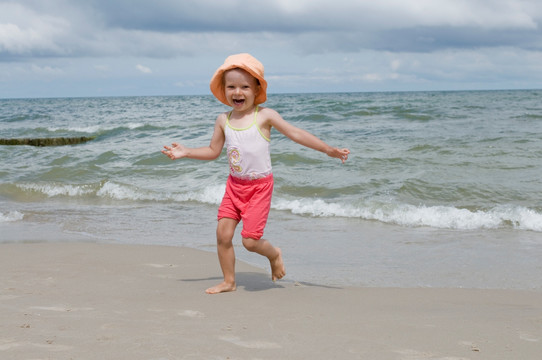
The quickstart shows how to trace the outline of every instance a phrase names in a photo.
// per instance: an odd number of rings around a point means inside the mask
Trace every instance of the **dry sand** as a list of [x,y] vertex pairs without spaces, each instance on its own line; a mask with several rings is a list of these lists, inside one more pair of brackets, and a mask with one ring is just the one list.
[[542,358],[542,292],[500,290],[359,288],[338,288],[297,283],[292,279],[274,284],[266,272],[239,262],[237,266],[238,291],[226,294],[206,295],[203,290],[221,281],[216,254],[175,247],[69,243],[59,244],[44,243],[40,244],[0,244],[0,359],[330,359],[431,359],[454,360],[474,359],[509,360]]

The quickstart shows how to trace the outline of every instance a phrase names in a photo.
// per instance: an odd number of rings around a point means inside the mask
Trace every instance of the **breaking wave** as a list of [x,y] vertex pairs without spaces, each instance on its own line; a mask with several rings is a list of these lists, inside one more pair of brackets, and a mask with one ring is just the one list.
[[13,222],[19,221],[23,219],[25,215],[17,211],[11,211],[9,212],[5,212],[7,213],[0,212],[0,223]]
[[[514,205],[499,205],[491,208],[474,210],[449,206],[436,206],[414,205],[390,201],[364,201],[360,203],[351,203],[340,201],[329,201],[318,198],[302,198],[288,199],[276,194],[271,205],[274,210],[287,211],[297,215],[317,217],[340,217],[379,221],[385,223],[409,227],[427,227],[464,230],[509,228],[542,232],[542,214],[533,209]],[[225,185],[209,185],[200,190],[183,192],[160,192],[140,188],[136,186],[118,183],[111,181],[103,181],[98,183],[77,185],[69,184],[19,184],[15,185],[27,196],[36,196],[54,197],[61,196],[88,199],[103,199],[117,201],[128,201],[143,202],[147,201],[168,202],[195,202],[216,205],[220,203],[225,190]],[[19,215],[13,214],[9,217],[15,218]],[[2,217],[8,216],[3,213]]]

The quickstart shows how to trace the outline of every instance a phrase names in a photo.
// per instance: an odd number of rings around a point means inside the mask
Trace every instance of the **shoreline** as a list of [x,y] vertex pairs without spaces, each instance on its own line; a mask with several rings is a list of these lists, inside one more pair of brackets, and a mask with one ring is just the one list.
[[330,358],[361,359],[486,359],[537,358],[542,351],[542,293],[533,291],[471,289],[334,287],[286,280],[273,283],[268,272],[237,260],[237,292],[212,295],[205,294],[205,289],[221,281],[221,273],[215,253],[173,246],[81,243],[2,243],[0,247],[0,277],[2,285],[0,296],[0,358],[43,358],[216,359],[326,359]]
[[[410,228],[370,221],[341,218],[314,218],[301,216],[282,211],[272,211],[264,237],[282,249],[288,275],[286,279],[329,285],[372,287],[506,289],[526,290],[542,292],[542,280],[540,262],[542,255],[542,233],[508,230],[482,230],[462,231],[421,227]],[[50,202],[25,204],[25,209],[18,205],[14,208],[25,214],[25,219],[0,225],[4,239],[14,242],[80,242],[185,247],[216,253],[216,206],[189,206],[180,208],[173,204],[147,204],[143,206],[80,206],[76,204],[58,204],[54,199]],[[248,252],[241,246],[239,226],[234,241],[237,259],[267,270],[268,260]]]

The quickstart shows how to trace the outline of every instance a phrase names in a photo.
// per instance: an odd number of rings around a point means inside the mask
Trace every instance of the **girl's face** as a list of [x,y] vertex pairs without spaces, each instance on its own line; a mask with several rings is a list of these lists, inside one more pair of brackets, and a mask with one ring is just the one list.
[[233,69],[225,72],[224,77],[225,95],[228,102],[233,108],[236,111],[244,111],[251,110],[254,106],[254,101],[260,90],[260,86],[255,78],[247,72],[241,69]]

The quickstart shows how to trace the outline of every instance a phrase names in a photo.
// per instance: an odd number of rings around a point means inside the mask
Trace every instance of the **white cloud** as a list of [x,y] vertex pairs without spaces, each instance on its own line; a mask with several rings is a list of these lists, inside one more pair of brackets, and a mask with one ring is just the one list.
[[52,76],[60,75],[64,73],[65,72],[61,69],[50,66],[41,66],[34,64],[32,64],[30,68],[32,72],[38,75],[45,75],[49,76],[54,75]]
[[390,66],[393,71],[397,71],[400,67],[401,65],[401,61],[399,59],[395,59],[391,61]]
[[69,34],[70,27],[70,23],[63,18],[37,13],[33,10],[14,3],[0,3],[0,54],[5,53],[20,55],[35,53],[41,54],[56,53],[63,53],[62,46],[59,41],[65,34]]
[[368,17],[374,17],[374,24],[387,28],[399,28],[417,26],[443,26],[500,29],[518,28],[523,29],[537,29],[537,23],[533,16],[538,15],[532,12],[534,6],[539,9],[540,5],[535,5],[535,1],[507,0],[415,0],[408,1],[400,0],[383,0],[381,1],[361,1],[361,6]]
[[138,64],[137,66],[136,64],[136,69],[140,71],[141,73],[146,74],[151,74],[152,72],[152,70],[148,67],[144,66],[140,64]]
[[96,70],[100,72],[108,72],[110,71],[110,67],[109,65],[105,65],[101,64],[103,65],[95,65],[92,67]]

